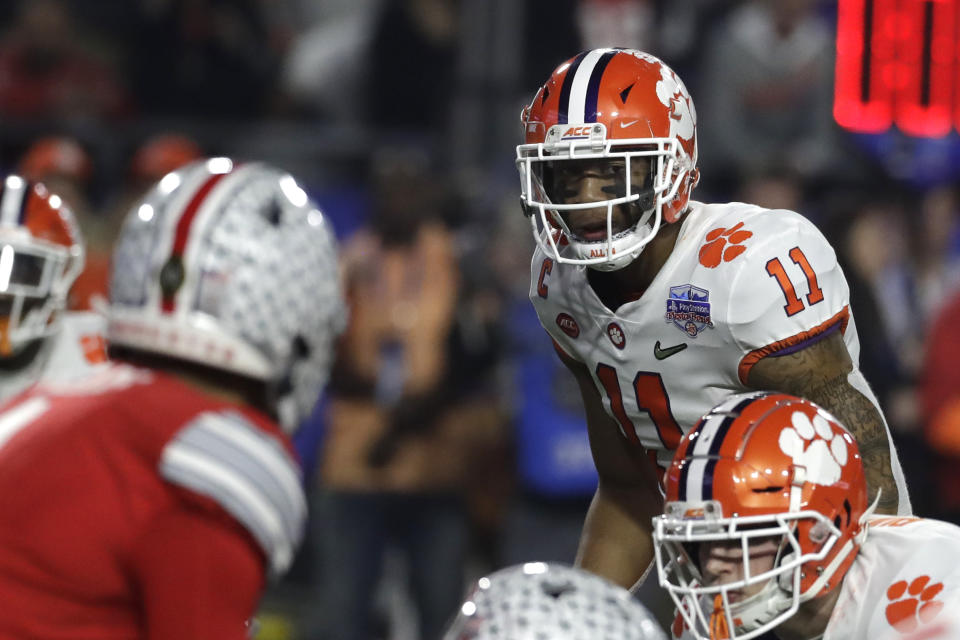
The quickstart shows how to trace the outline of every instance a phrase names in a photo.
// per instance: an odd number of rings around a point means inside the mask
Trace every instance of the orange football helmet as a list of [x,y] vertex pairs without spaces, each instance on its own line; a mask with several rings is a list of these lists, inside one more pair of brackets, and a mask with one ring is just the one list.
[[[866,535],[865,518],[870,514],[861,458],[853,436],[833,417],[810,401],[779,393],[755,392],[734,396],[712,410],[684,437],[666,475],[666,513],[654,519],[654,544],[660,584],[667,589],[688,626],[698,638],[754,638],[793,616],[802,602],[829,592],[840,584]],[[698,544],[737,541],[742,549],[743,579],[724,584],[704,584],[699,565]],[[750,542],[773,537],[781,540],[772,570],[756,575],[750,575]],[[760,593],[733,603],[728,593],[763,583]]]
[[[616,270],[630,263],[656,234],[662,222],[675,223],[687,209],[691,191],[698,181],[697,158],[696,114],[693,101],[681,80],[664,62],[647,53],[626,49],[597,49],[579,54],[559,66],[523,110],[521,118],[526,142],[517,147],[517,164],[521,179],[521,199],[539,245],[558,261],[586,265],[599,270]],[[608,198],[589,202],[573,202],[563,185],[563,172],[582,165],[586,161],[603,163],[617,186],[605,191]],[[607,209],[606,233],[599,237],[580,237],[569,228],[567,212],[588,209]],[[621,207],[628,213],[626,228],[614,228],[614,210]],[[650,163],[642,184],[635,184],[638,158]]]
[[43,184],[30,182],[17,175],[8,175],[0,185],[0,359],[14,356],[32,341],[48,336],[58,328],[57,312],[64,308],[70,287],[84,267],[84,247],[80,233],[71,210],[57,194],[51,194]]

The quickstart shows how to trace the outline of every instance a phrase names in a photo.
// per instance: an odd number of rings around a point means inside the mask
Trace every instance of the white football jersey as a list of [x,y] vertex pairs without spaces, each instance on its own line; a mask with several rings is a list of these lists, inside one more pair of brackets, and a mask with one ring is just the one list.
[[960,608],[960,527],[936,520],[889,516],[871,518],[867,537],[844,579],[839,597],[824,635],[824,640],[893,640],[918,631],[917,637],[957,637],[920,635],[923,630],[933,631],[938,625],[952,623],[948,614],[955,614]]
[[[706,204],[691,201],[674,249],[643,296],[612,311],[603,304],[587,281],[588,267],[558,263],[538,247],[532,260],[530,297],[544,327],[562,350],[589,368],[606,409],[628,439],[655,454],[659,467],[666,469],[681,438],[709,410],[731,394],[747,391],[746,380],[751,367],[764,356],[789,354],[832,331],[841,331],[855,367],[847,377],[852,385],[880,408],[859,368],[859,341],[849,306],[849,289],[832,248],[816,227],[799,214],[784,210],[770,210],[744,203]],[[900,463],[891,443],[892,467],[900,494],[899,514],[912,513]]]
[[106,361],[104,336],[106,324],[103,316],[94,312],[62,312],[59,330],[45,340],[36,357],[24,368],[15,372],[0,372],[0,402],[3,402],[38,382],[61,382],[83,375],[92,368]]

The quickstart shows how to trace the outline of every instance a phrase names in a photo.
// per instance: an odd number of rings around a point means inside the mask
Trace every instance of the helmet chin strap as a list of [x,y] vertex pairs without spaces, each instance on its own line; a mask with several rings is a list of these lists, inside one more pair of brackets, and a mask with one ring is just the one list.
[[[643,190],[638,200],[630,202],[625,205],[631,213],[636,213],[635,217],[637,221],[627,230],[617,235],[635,235],[640,231],[644,229],[648,230],[647,241],[616,258],[601,263],[586,265],[590,268],[598,271],[607,272],[617,271],[624,268],[633,262],[653,239],[656,232],[653,228],[650,220],[656,216],[656,194],[651,190]],[[664,224],[661,218],[661,226]]]
[[717,611],[717,602],[715,598],[714,613],[711,617],[711,629],[714,625],[712,621],[714,617],[725,617],[728,612],[730,621],[725,621],[724,627],[735,621],[740,623],[735,627],[748,633],[756,630],[770,622],[785,611],[799,604],[794,602],[792,597],[784,597],[785,593],[779,584],[776,578],[769,580],[758,593],[730,607],[727,613],[722,610],[722,606]]

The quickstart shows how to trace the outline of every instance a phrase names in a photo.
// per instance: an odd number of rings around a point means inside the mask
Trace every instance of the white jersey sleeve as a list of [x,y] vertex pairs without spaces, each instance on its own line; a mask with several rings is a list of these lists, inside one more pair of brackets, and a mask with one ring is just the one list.
[[849,289],[833,249],[817,228],[803,217],[791,211],[777,210],[749,217],[743,230],[756,236],[729,282],[729,303],[721,307],[727,311],[726,325],[732,339],[743,354],[738,365],[738,377],[745,384],[750,370],[761,358],[770,355],[784,355],[800,349],[829,332],[846,331],[849,320]]
[[845,578],[833,613],[824,636],[824,640],[892,640],[902,638],[907,634],[933,628],[946,619],[945,614],[960,611],[960,527],[944,522],[927,519],[885,516],[871,518],[868,536]]

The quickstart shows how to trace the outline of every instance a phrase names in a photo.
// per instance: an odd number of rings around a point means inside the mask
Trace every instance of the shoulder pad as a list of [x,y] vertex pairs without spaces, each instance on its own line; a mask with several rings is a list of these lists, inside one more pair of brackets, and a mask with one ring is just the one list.
[[159,464],[159,472],[167,481],[213,499],[244,526],[259,543],[268,559],[271,574],[277,577],[286,571],[303,536],[307,511],[299,466],[278,441],[235,411],[207,411],[196,416],[164,447]]

